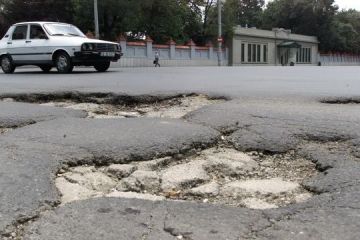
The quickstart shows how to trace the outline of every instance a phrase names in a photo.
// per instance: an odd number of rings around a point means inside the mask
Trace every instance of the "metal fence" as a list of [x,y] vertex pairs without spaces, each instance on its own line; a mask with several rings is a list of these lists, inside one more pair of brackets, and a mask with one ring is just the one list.
[[331,53],[323,54],[325,53],[320,53],[319,56],[319,62],[323,65],[345,66],[349,66],[360,65],[360,55],[353,54],[339,53]]

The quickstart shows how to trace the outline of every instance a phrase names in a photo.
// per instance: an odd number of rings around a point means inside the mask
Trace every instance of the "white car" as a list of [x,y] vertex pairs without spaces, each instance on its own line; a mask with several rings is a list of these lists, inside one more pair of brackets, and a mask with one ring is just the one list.
[[53,22],[23,22],[11,26],[5,35],[0,41],[0,59],[1,67],[4,73],[14,73],[16,66],[33,65],[40,67],[45,72],[49,72],[52,67],[56,67],[59,73],[68,73],[72,72],[74,66],[93,66],[98,72],[106,72],[110,66],[110,62],[119,60],[122,55],[120,45],[116,43],[87,38],[78,28],[70,24]]

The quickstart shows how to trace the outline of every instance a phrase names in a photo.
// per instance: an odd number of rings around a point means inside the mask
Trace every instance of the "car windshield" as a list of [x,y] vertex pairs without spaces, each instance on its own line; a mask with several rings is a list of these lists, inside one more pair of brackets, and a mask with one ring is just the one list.
[[85,37],[85,35],[76,27],[72,25],[68,24],[59,24],[56,23],[52,24],[45,24],[44,26],[50,35],[55,36],[76,36]]

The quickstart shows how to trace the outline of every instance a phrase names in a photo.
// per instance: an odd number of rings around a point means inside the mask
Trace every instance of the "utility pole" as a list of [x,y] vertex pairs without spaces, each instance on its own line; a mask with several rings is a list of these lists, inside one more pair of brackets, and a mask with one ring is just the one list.
[[223,42],[222,35],[222,4],[221,0],[218,0],[218,66],[221,66],[222,56],[222,40]]
[[99,39],[100,38],[99,31],[99,26],[98,11],[98,1],[96,0],[94,0],[94,13],[95,29],[95,35],[96,39]]

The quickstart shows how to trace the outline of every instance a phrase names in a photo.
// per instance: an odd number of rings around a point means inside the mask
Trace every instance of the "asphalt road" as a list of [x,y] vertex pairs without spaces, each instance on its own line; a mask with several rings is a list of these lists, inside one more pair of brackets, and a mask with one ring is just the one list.
[[[182,119],[122,119],[102,120],[86,119],[84,112],[25,103],[0,102],[0,128],[17,128],[0,136],[0,236],[4,239],[58,240],[69,239],[182,239],[203,240],[214,239],[327,239],[360,239],[360,122],[360,67],[287,67],[192,68],[167,68],[111,69],[109,73],[98,74],[89,69],[81,69],[70,75],[62,75],[55,73],[45,74],[33,69],[23,69],[12,75],[0,75],[0,98],[9,97],[31,100],[37,94],[51,98],[69,93],[80,98],[88,94],[110,93],[107,97],[121,99],[125,96],[143,101],[154,98],[189,93],[204,93],[211,96],[222,96],[227,98],[227,102],[204,107],[188,114]],[[271,210],[256,210],[187,202],[132,200],[117,198],[97,198],[60,205],[60,196],[54,184],[56,173],[65,165],[125,163],[189,153],[195,149],[205,149],[218,144],[224,135],[231,146],[240,151],[259,151],[267,154],[284,153],[291,151],[314,162],[320,173],[303,183],[304,187],[314,193],[314,197],[305,202]],[[344,104],[328,104],[320,101],[330,100],[336,102],[339,98]]]
[[147,94],[177,92],[214,92],[234,96],[282,96],[286,95],[313,96],[341,96],[358,95],[360,87],[359,77],[360,73],[360,67],[298,67],[294,68],[274,67],[226,67],[222,68],[206,67],[190,67],[186,68],[134,68],[112,69],[106,73],[100,74],[89,68],[76,69],[73,75],[61,75],[56,73],[44,74],[36,69],[18,69],[14,75],[0,75],[1,83],[0,93],[17,92],[57,91],[62,90],[94,92],[114,92],[132,94]]

